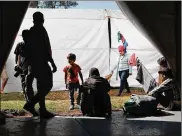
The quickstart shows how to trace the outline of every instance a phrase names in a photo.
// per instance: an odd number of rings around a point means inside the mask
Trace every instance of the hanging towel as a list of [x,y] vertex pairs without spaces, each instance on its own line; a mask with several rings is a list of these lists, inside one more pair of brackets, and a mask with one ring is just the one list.
[[130,58],[129,61],[129,65],[132,66],[136,66],[136,58],[135,53],[133,53]]

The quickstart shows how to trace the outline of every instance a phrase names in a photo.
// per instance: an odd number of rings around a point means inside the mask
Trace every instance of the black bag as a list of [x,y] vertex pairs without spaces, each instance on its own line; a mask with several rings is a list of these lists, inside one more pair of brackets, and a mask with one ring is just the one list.
[[152,97],[153,96],[143,95],[131,95],[130,100],[124,103],[123,110],[125,114],[132,114],[140,116],[148,116],[155,115],[157,112],[157,106],[158,102],[157,104],[156,98]]

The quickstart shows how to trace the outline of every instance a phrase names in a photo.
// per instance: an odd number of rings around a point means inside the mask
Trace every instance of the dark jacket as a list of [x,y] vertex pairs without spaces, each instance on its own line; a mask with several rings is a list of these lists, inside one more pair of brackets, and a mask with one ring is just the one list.
[[84,83],[81,88],[83,94],[81,100],[81,107],[83,114],[87,109],[87,113],[89,110],[90,114],[91,112],[96,116],[103,116],[107,111],[108,113],[108,108],[109,106],[111,110],[111,108],[110,97],[108,93],[110,90],[110,85],[108,81],[105,78],[101,77],[100,76],[98,69],[94,68],[92,68],[89,73],[89,77]]
[[102,92],[106,93],[110,91],[110,84],[109,83],[105,78],[101,77],[89,77],[85,82],[83,85],[84,88],[91,89],[93,91],[97,91],[102,93]]

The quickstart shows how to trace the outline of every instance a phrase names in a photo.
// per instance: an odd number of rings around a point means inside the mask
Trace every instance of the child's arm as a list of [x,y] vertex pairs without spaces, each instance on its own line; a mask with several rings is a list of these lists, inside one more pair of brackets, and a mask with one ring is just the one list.
[[79,71],[79,75],[82,82],[83,85],[83,76],[81,71]]
[[17,63],[20,67],[20,55],[18,55],[18,59]]

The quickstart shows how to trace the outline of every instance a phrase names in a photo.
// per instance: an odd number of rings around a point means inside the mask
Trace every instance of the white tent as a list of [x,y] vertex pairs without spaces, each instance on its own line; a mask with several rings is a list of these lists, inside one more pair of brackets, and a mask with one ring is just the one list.
[[[9,78],[8,83],[5,89],[5,92],[20,92],[21,90],[20,78],[15,78],[14,73],[15,59],[14,50],[18,42],[22,42],[21,34],[22,30],[30,28],[33,24],[32,20],[32,16],[34,12],[39,11],[43,13],[45,18],[45,22],[44,25],[48,32],[52,48],[53,57],[57,66],[58,70],[54,75],[54,85],[52,90],[61,90],[65,89],[63,67],[67,65],[67,61],[66,57],[68,53],[75,53],[77,57],[76,63],[81,66],[84,79],[88,77],[88,72],[91,67],[97,67],[103,77],[109,73],[110,69],[116,61],[117,53],[117,47],[119,43],[117,41],[117,32],[119,31],[123,34],[129,45],[128,50],[129,53],[135,53],[140,59],[155,79],[157,76],[158,65],[156,61],[161,55],[147,39],[140,33],[124,15],[121,11],[101,10],[60,9],[33,9],[29,8],[27,12],[21,26],[15,41],[13,48],[7,61],[6,66]],[[133,75],[129,77],[129,85],[132,87],[138,87],[141,85],[135,80],[136,74],[136,67],[133,67]],[[111,40],[112,44],[110,49],[109,41],[108,20],[108,16],[110,16],[111,24]],[[110,82],[112,86],[119,86],[119,81],[115,81],[115,76],[114,74]],[[34,81],[34,87],[36,91],[36,85]]]

